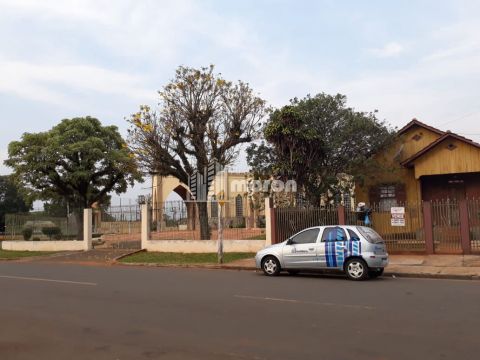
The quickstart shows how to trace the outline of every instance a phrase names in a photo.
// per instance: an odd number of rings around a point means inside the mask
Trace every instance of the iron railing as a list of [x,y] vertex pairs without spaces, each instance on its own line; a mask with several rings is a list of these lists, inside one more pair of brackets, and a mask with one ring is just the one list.
[[[151,205],[151,240],[202,240],[200,218],[198,204],[194,202],[174,201],[159,203],[155,203]],[[265,217],[261,215],[253,216],[248,215],[244,208],[240,208],[235,202],[225,202],[222,206],[222,214],[224,239],[239,240],[246,240],[265,239]],[[210,234],[209,239],[218,239],[218,227],[219,223],[218,208],[221,205],[216,202],[206,202],[206,209],[207,213],[206,220]]]

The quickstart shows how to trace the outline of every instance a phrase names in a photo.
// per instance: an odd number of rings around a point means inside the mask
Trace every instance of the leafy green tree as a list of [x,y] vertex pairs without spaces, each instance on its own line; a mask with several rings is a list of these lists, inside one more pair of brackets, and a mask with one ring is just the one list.
[[[339,191],[346,191],[354,183],[341,181],[351,175],[355,181],[362,181],[363,177],[377,165],[371,157],[393,139],[393,130],[383,121],[377,119],[375,112],[359,112],[346,106],[346,96],[338,94],[334,96],[322,93],[313,97],[308,96],[303,99],[293,99],[290,104],[274,111],[265,126],[264,133],[267,144],[262,148],[251,146],[247,153],[252,172],[265,175],[265,171],[269,171],[277,178],[294,179],[310,203],[318,205],[322,196],[335,197]],[[340,190],[339,183],[343,183],[343,189]],[[267,158],[265,153],[268,149],[270,153]]]
[[[4,163],[14,170],[13,177],[17,183],[23,187],[28,198],[48,201],[62,199],[70,204],[76,215],[78,224],[82,224],[82,216],[81,209],[90,207],[95,203],[101,204],[108,201],[110,192],[121,193],[126,191],[129,184],[133,185],[136,180],[141,181],[142,177],[138,170],[134,155],[129,151],[116,126],[102,126],[99,120],[91,117],[65,119],[48,131],[37,133],[24,133],[20,141],[10,142],[8,149],[9,158]],[[79,226],[78,236],[83,236],[83,227]]]
[[15,184],[12,180],[10,176],[5,176],[0,176],[0,232],[5,232],[5,215],[9,213],[17,213],[28,212],[32,207],[32,203],[24,198],[22,194],[18,190]]
[[43,206],[44,208],[44,213],[49,216],[56,217],[66,217],[69,215],[68,208],[69,206],[66,201],[62,198],[58,198],[56,199],[51,199],[47,202],[45,202]]
[[[160,91],[160,111],[153,111],[147,106],[141,106],[140,111],[132,115],[130,120],[129,143],[130,147],[137,157],[145,172],[162,176],[173,176],[187,185],[189,176],[195,172],[202,173],[214,160],[224,166],[230,164],[235,158],[240,144],[250,142],[260,134],[260,121],[265,115],[265,101],[255,95],[249,85],[241,81],[234,83],[224,80],[220,74],[215,74],[213,66],[197,69],[181,66],[176,71],[175,78]],[[197,205],[200,227],[201,239],[210,239],[210,231],[208,223],[207,203],[198,201]]]

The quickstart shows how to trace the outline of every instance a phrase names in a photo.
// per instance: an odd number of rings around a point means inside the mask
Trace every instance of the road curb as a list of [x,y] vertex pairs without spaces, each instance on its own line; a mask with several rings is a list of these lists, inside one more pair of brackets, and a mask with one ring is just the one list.
[[118,260],[122,259],[123,258],[137,253],[147,251],[144,249],[138,249],[136,250],[135,250],[126,254],[121,255],[117,257],[110,261],[110,263],[114,264],[118,262]]
[[[172,268],[217,269],[229,270],[250,271],[258,270],[254,267],[225,265],[217,265],[213,264],[209,265],[197,264],[169,264],[147,263],[129,263],[115,262],[115,265],[138,266]],[[385,272],[382,277],[394,277],[417,278],[440,279],[463,280],[480,280],[480,276],[474,275],[443,274],[428,274],[414,273],[392,272]]]
[[225,265],[211,264],[170,264],[148,263],[127,263],[116,261],[115,260],[114,264],[124,266],[139,266],[152,267],[175,268],[188,268],[207,269],[211,269],[242,270],[249,271],[256,270],[256,267],[236,266]]
[[385,277],[393,276],[398,277],[413,278],[417,278],[440,279],[463,280],[480,280],[480,276],[476,275],[470,275],[448,274],[430,274],[414,273],[392,272],[387,272],[382,275]]

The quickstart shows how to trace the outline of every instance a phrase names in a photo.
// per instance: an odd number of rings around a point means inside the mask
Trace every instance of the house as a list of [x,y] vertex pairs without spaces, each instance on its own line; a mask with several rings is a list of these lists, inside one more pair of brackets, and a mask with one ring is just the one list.
[[450,200],[454,201],[480,197],[480,144],[450,131],[445,132],[414,119],[398,131],[396,139],[387,149],[376,155],[376,160],[381,166],[381,170],[368,176],[363,184],[357,185],[356,190],[356,200],[378,205],[379,210],[388,211],[392,206],[430,201]]

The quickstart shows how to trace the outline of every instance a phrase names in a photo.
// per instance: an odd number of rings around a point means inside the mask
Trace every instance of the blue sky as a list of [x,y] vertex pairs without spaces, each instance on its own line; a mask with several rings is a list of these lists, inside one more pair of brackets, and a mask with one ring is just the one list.
[[[445,130],[450,129],[480,142],[480,93],[480,1],[310,1],[304,0],[180,1],[96,1],[0,0],[0,161],[6,157],[8,143],[19,138],[22,133],[48,130],[63,118],[88,115],[95,116],[106,124],[115,124],[126,134],[125,117],[137,110],[139,104],[157,104],[156,91],[172,77],[178,65],[199,66],[213,64],[229,80],[243,79],[274,107],[286,104],[290,98],[323,92],[347,94],[350,106],[366,111],[379,109],[379,116],[395,126],[402,126],[414,117]],[[125,196],[132,197],[143,190],[139,187]],[[1,165],[0,174],[10,170]]]

